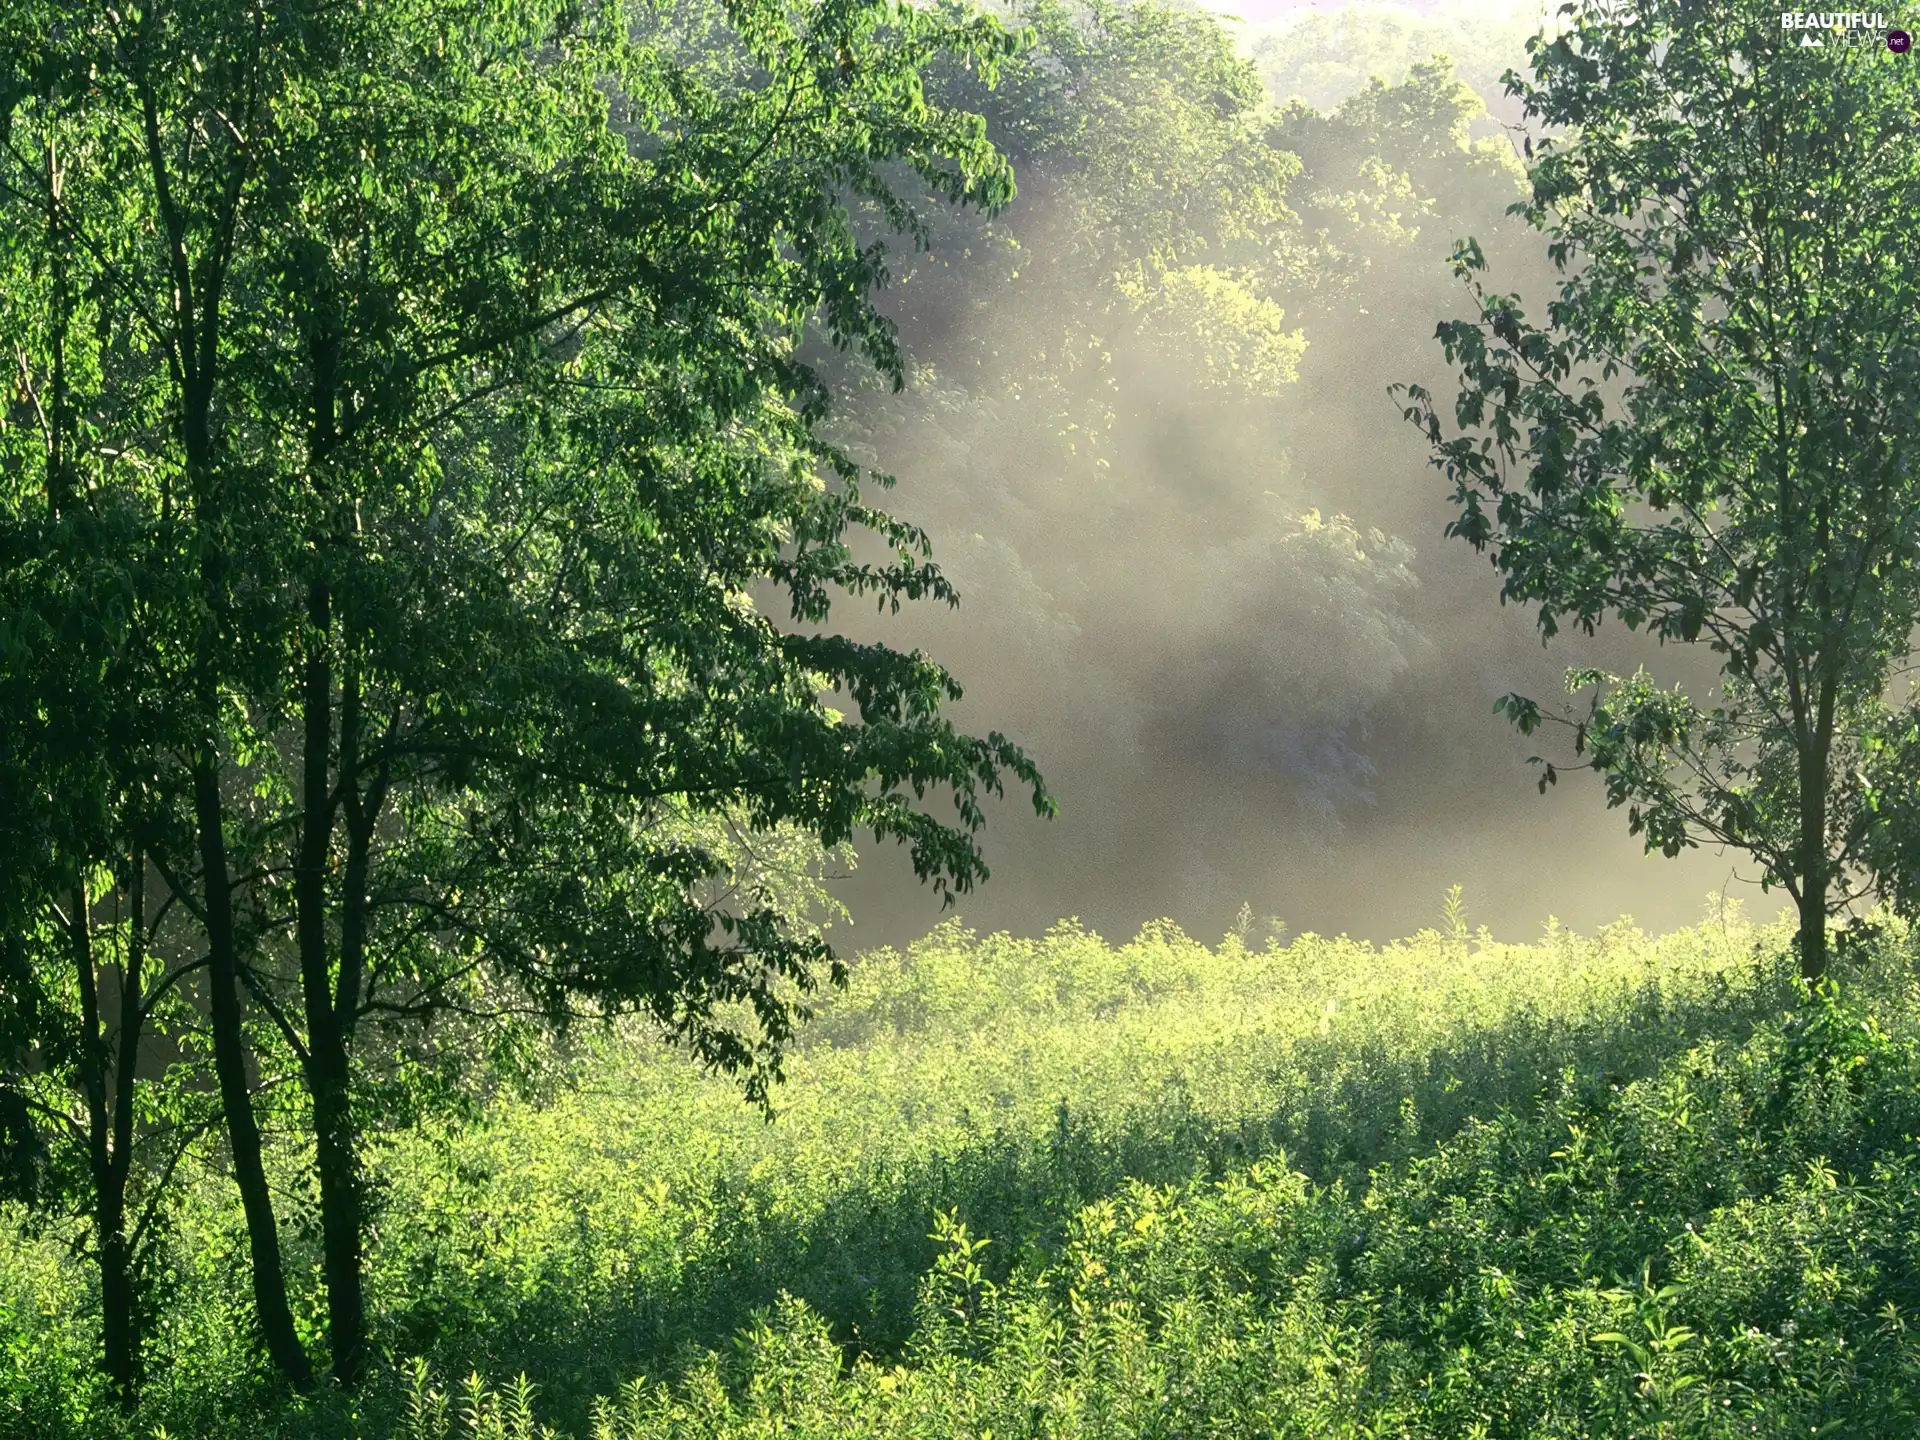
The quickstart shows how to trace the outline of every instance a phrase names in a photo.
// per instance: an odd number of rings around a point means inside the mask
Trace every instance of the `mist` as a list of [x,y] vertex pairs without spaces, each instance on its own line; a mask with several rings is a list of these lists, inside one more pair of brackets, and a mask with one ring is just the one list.
[[[1449,487],[1387,389],[1414,380],[1450,402],[1451,380],[1433,333],[1437,321],[1472,312],[1446,261],[1455,240],[1472,233],[1491,257],[1491,284],[1537,298],[1551,282],[1542,238],[1503,212],[1525,183],[1498,72],[1523,63],[1528,7],[1253,7],[1224,28],[1258,65],[1269,105],[1255,125],[1268,155],[1222,150],[1215,167],[1300,162],[1285,184],[1287,215],[1258,230],[1229,215],[1194,253],[1222,274],[1265,277],[1222,303],[1253,318],[1234,340],[1188,316],[1171,281],[1154,293],[1120,235],[1209,200],[1199,140],[1169,160],[1146,131],[1085,139],[1072,158],[1035,146],[1003,115],[998,139],[1014,154],[1022,194],[999,220],[950,219],[927,255],[900,261],[889,301],[914,371],[906,393],[855,395],[840,432],[857,457],[899,477],[887,508],[926,529],[963,603],[875,619],[849,607],[837,627],[934,655],[966,686],[954,718],[968,731],[1004,730],[1041,763],[1060,810],[1039,822],[1022,799],[993,806],[984,843],[993,878],[945,913],[895,849],[867,845],[839,892],[854,917],[843,948],[906,943],[952,913],[974,928],[1036,935],[1066,916],[1118,937],[1160,916],[1213,940],[1246,908],[1287,930],[1387,940],[1435,923],[1447,887],[1463,886],[1468,921],[1512,940],[1533,937],[1550,917],[1589,930],[1627,915],[1653,931],[1695,922],[1710,892],[1729,891],[1766,915],[1776,907],[1730,855],[1647,856],[1590,776],[1567,772],[1542,796],[1530,755],[1570,759],[1553,733],[1519,738],[1493,708],[1508,691],[1556,701],[1567,666],[1590,664],[1699,682],[1712,678],[1706,655],[1662,653],[1616,627],[1543,645],[1532,613],[1504,605],[1489,561],[1445,535]],[[1439,48],[1459,57],[1457,107],[1436,104],[1445,87],[1408,73]],[[1126,163],[1157,171],[1168,194],[1113,203]],[[1110,124],[1126,131],[1130,106],[1164,103],[1129,92],[1114,95]],[[1070,71],[1068,92],[1085,105],[1091,82]]]

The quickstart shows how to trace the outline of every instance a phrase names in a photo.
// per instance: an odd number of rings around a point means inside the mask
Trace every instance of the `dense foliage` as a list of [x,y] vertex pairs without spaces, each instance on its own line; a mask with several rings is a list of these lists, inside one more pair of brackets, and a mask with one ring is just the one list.
[[[1625,923],[1591,939],[1554,929],[1536,946],[1504,945],[1470,931],[1456,906],[1441,928],[1385,950],[1314,936],[1250,951],[1235,937],[1210,949],[1165,926],[1113,947],[1071,925],[1036,943],[941,930],[907,954],[868,956],[806,1034],[769,1126],[653,1039],[621,1036],[589,1049],[541,1095],[497,1095],[473,1125],[437,1124],[381,1144],[371,1161],[380,1243],[368,1281],[376,1346],[402,1363],[423,1356],[445,1385],[470,1371],[532,1377],[541,1417],[584,1435],[591,1403],[639,1375],[700,1385],[703,1346],[721,1353],[784,1293],[798,1297],[833,1335],[834,1355],[871,1357],[844,1386],[769,1369],[758,1388],[728,1359],[722,1390],[684,1405],[757,1404],[819,1384],[818,1402],[874,1418],[892,1386],[956,1385],[983,1406],[1027,1364],[1078,1374],[1048,1326],[995,1343],[1012,1310],[962,1344],[940,1316],[949,1240],[930,1238],[939,1214],[993,1242],[975,1255],[979,1305],[1054,1308],[1067,1336],[1091,1343],[1058,1279],[1095,1259],[1135,1294],[1144,1364],[1253,1364],[1234,1385],[1265,1385],[1268,1406],[1304,1404],[1307,1391],[1253,1361],[1286,1315],[1303,1365],[1323,1346],[1379,1345],[1445,1319],[1432,1344],[1381,1376],[1411,1386],[1429,1357],[1472,1345],[1484,1265],[1515,1277],[1517,1304],[1549,1308],[1588,1280],[1596,1292],[1665,1273],[1667,1244],[1765,1190],[1774,1134],[1788,1136],[1779,1173],[1799,1174],[1815,1152],[1866,1177],[1874,1153],[1897,1154],[1901,1109],[1793,1104],[1783,1086],[1811,1084],[1833,1067],[1785,1044],[1777,1015],[1792,994],[1782,928],[1751,929],[1727,911],[1692,931],[1653,941]],[[179,1223],[157,1381],[139,1423],[189,1435],[279,1424],[289,1433],[388,1433],[405,1404],[403,1376],[384,1372],[350,1414],[321,1399],[289,1413],[247,1353],[239,1220],[216,1174],[199,1174]],[[57,1436],[98,1424],[83,1276],[52,1233],[12,1248],[5,1275],[8,1411],[15,1432]],[[1873,1084],[1899,1085],[1906,995],[1892,970],[1876,990],[1889,1040],[1874,1041]],[[314,1313],[319,1239],[310,1211],[296,1209],[289,1230],[297,1312]],[[1526,1178],[1561,1166],[1570,1123],[1605,1141],[1589,1186]],[[1626,1397],[1632,1370],[1584,1333],[1559,1355]],[[1165,1212],[1188,1248],[1134,1272],[1142,1208]],[[1200,1337],[1160,1336],[1164,1312],[1190,1269],[1216,1313],[1184,1312]],[[1471,1354],[1449,1360],[1464,1396],[1502,1388]],[[1419,1304],[1375,1314],[1410,1271],[1426,1274]],[[1619,1298],[1595,1303],[1592,1332],[1621,1327]],[[1311,1292],[1334,1318],[1317,1330],[1293,1301]],[[1370,1249],[1411,1225],[1420,1253]],[[1820,1130],[1864,1113],[1889,1130]],[[1114,1434],[1091,1417],[1048,1433]],[[1083,1381],[1117,1399],[1113,1375],[1087,1371]],[[1444,1199],[1462,1188],[1514,1208]],[[1238,1434],[1230,1405],[1209,1423]]]
[[1471,133],[1485,109],[1442,60],[1357,92],[1332,112],[1265,106],[1255,70],[1213,18],[1149,6],[1022,6],[1036,38],[989,90],[959,66],[942,77],[954,102],[979,111],[1021,179],[1017,202],[991,219],[943,212],[928,253],[901,260],[885,303],[910,351],[913,381],[901,395],[858,392],[833,430],[854,453],[900,473],[903,511],[925,525],[965,601],[959,613],[904,615],[898,630],[979,678],[969,698],[1046,758],[1053,793],[1072,797],[1057,828],[1009,826],[995,836],[1001,878],[988,901],[1041,928],[1059,913],[1057,895],[1133,888],[1221,925],[1246,894],[1262,894],[1264,853],[1236,839],[1282,826],[1325,838],[1374,800],[1382,715],[1432,713],[1410,669],[1431,646],[1455,643],[1414,574],[1406,498],[1419,484],[1370,461],[1380,448],[1383,378],[1419,361],[1428,329],[1454,302],[1444,255],[1458,235],[1526,232],[1503,214],[1525,191],[1512,147]]
[[[1403,1168],[1376,1171],[1362,1190],[1317,1184],[1281,1160],[1169,1187],[1136,1183],[1073,1214],[1054,1249],[997,1283],[983,1265],[992,1239],[947,1216],[934,1229],[942,1249],[921,1292],[920,1326],[902,1362],[845,1362],[828,1326],[801,1302],[785,1301],[671,1388],[636,1383],[595,1410],[595,1435],[979,1436],[1608,1437],[1897,1435],[1916,1423],[1920,1345],[1912,1335],[1920,1062],[1909,978],[1893,991],[1904,1021],[1890,1033],[1869,1012],[1828,1003],[1786,1030],[1770,1023],[1742,1044],[1709,1039],[1628,1084],[1601,1085],[1568,1067],[1531,1110],[1480,1120]],[[457,1433],[531,1434],[498,1397],[474,1392]],[[438,1436],[438,1394],[422,1380],[410,1435]]]
[[[0,1129],[9,1191],[56,1223],[83,1214],[103,1312],[103,1367],[131,1406],[150,1329],[163,1324],[178,1167],[223,1162],[239,1188],[259,1332],[284,1373],[304,1385],[316,1347],[349,1384],[367,1365],[368,1145],[538,1057],[532,1022],[637,1010],[763,1096],[829,949],[810,918],[823,854],[860,829],[907,842],[920,877],[963,891],[986,872],[974,834],[1005,770],[1048,804],[1025,755],[997,735],[972,740],[943,717],[959,687],[924,656],[823,634],[832,593],[953,599],[920,534],[865,503],[853,459],[883,464],[931,412],[1020,418],[1038,453],[1107,473],[1156,365],[1196,376],[1194,422],[1264,445],[1257,407],[1294,382],[1305,343],[1281,299],[1333,313],[1380,221],[1374,190],[1424,209],[1463,165],[1497,202],[1510,178],[1464,144],[1466,98],[1438,66],[1329,120],[1299,111],[1269,126],[1256,76],[1212,19],[1150,7],[1030,7],[1025,48],[964,11],[831,6],[805,21],[768,9],[421,5],[366,12],[153,7],[73,25],[31,6],[8,13],[6,323],[22,378],[6,417],[5,892]],[[1212,605],[1191,617],[1200,634],[1257,633],[1251,650],[1163,671],[1159,691],[1233,691],[1201,745],[1297,776],[1308,812],[1326,818],[1365,788],[1351,676],[1378,687],[1403,667],[1407,551],[1388,537],[1268,494],[1244,537],[1175,547]],[[1060,650],[1077,625],[1014,561],[1007,574],[973,574],[992,641],[1103,705],[1120,753],[1165,746],[1106,635]],[[832,389],[905,376],[893,323],[951,331],[940,364],[997,359],[963,396],[923,369],[917,410],[866,408],[822,431]],[[316,1329],[290,1307],[280,1211],[308,1165],[317,1189],[328,1323]],[[893,318],[873,306],[893,230],[930,248],[899,274]],[[1166,510],[1153,473],[1118,474],[1113,516]],[[1039,199],[1016,234],[991,219],[1011,195],[1009,159]],[[1287,209],[1295,135],[1315,158],[1305,211]],[[1282,615],[1310,607],[1340,634],[1296,643]],[[1222,492],[1180,518],[1196,542],[1236,500]],[[954,824],[919,805],[929,788],[952,796]],[[1004,553],[1041,538],[1011,514]],[[982,264],[945,264],[976,235]]]
[[1167,922],[1114,947],[1074,922],[1016,941],[952,926],[849,974],[824,930],[840,912],[823,887],[854,834],[898,842],[943,897],[987,873],[979,834],[1007,776],[1052,810],[1034,763],[957,725],[958,683],[921,651],[841,631],[834,600],[958,598],[927,536],[864,491],[901,456],[1020,733],[1098,773],[1093,824],[1149,868],[1181,855],[1183,889],[1228,894],[1232,818],[1193,802],[1206,765],[1327,836],[1372,795],[1374,731],[1439,619],[1416,613],[1409,547],[1313,499],[1455,254],[1529,276],[1515,208],[1570,268],[1541,330],[1513,294],[1441,329],[1464,367],[1449,441],[1425,389],[1410,413],[1457,483],[1455,534],[1495,549],[1509,592],[1591,630],[1604,613],[1724,660],[1726,704],[1581,669],[1599,685],[1576,741],[1659,849],[1702,833],[1755,852],[1799,901],[1799,975],[1826,971],[1827,917],[1857,880],[1920,909],[1920,719],[1887,691],[1912,631],[1911,159],[1879,166],[1902,113],[1885,57],[1761,56],[1650,0],[1642,28],[1592,4],[1535,47],[1528,172],[1417,26],[1337,106],[1266,103],[1259,72],[1206,14],[1134,3],[1030,1],[1001,23],[962,5],[405,0],[379,6],[0,7],[0,1435],[1085,1437],[1888,1434],[1911,1426],[1920,1008],[1900,912],[1845,934],[1839,989],[1795,983],[1791,926],[1710,920],[1660,940],[1622,923],[1512,946],[1470,929],[1456,887],[1437,928],[1381,949],[1242,917],[1216,948]]
[[1437,0],[1420,8],[1358,0],[1336,9],[1299,12],[1265,24],[1248,24],[1243,34],[1269,93],[1282,104],[1296,99],[1323,110],[1334,107],[1376,78],[1398,84],[1418,65],[1437,55],[1452,57],[1462,77],[1489,106],[1497,111],[1505,98],[1500,76],[1523,57],[1525,40],[1557,7],[1540,5],[1537,0]]
[[506,4],[261,5],[235,2],[76,11],[25,3],[0,10],[0,321],[11,378],[0,426],[0,948],[6,958],[0,1070],[8,1175],[49,1211],[87,1214],[105,1318],[103,1365],[131,1405],[153,1310],[145,1262],[169,1173],[211,1120],[182,1094],[217,1094],[217,1130],[246,1216],[250,1287],[261,1339],[292,1384],[309,1383],[313,1359],[288,1305],[265,1129],[292,1124],[310,1145],[325,1246],[328,1363],[350,1385],[365,1369],[363,1136],[424,1108],[444,1068],[512,1023],[640,1012],[761,1094],[809,990],[835,971],[832,952],[739,834],[837,846],[859,831],[906,845],[916,874],[947,895],[983,878],[980,801],[1016,776],[1043,814],[1050,805],[1032,762],[1000,734],[964,735],[943,712],[960,688],[932,659],[824,631],[836,596],[953,599],[920,534],[865,502],[857,469],[817,433],[829,392],[798,352],[815,335],[899,378],[893,328],[871,303],[887,253],[850,212],[875,206],[891,232],[924,228],[885,173],[896,165],[942,204],[1003,205],[1012,177],[975,116],[929,100],[922,74],[945,54],[990,73],[1012,42],[984,16],[885,4]]

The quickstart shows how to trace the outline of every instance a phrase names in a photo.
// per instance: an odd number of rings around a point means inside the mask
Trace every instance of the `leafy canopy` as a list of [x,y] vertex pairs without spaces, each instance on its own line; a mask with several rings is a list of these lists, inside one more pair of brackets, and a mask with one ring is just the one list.
[[[1920,605],[1920,356],[1911,321],[1920,292],[1920,156],[1912,147],[1912,79],[1898,56],[1860,46],[1797,47],[1757,4],[1714,13],[1660,0],[1623,25],[1611,4],[1581,3],[1556,38],[1531,41],[1533,78],[1508,81],[1543,130],[1524,213],[1564,277],[1538,324],[1515,296],[1488,289],[1480,246],[1467,240],[1454,257],[1481,310],[1477,319],[1442,324],[1438,338],[1461,374],[1452,439],[1430,394],[1409,386],[1407,417],[1426,429],[1459,511],[1448,532],[1491,554],[1507,600],[1537,606],[1543,637],[1569,624],[1589,634],[1609,615],[1664,642],[1707,646],[1724,682],[1710,702],[1652,680],[1575,670],[1568,686],[1593,693],[1574,742],[1649,847],[1671,855],[1706,839],[1746,850],[1801,905],[1803,960],[1811,977],[1823,966],[1825,915],[1874,879],[1879,758],[1912,724],[1893,689]],[[1524,732],[1544,718],[1536,701],[1510,696],[1501,705]]]
[[[8,966],[93,980],[91,898],[131,912],[114,936],[161,945],[206,1011],[265,1339],[296,1384],[306,1368],[285,1304],[255,1108],[279,1093],[314,1137],[336,1372],[351,1381],[360,1363],[358,1134],[404,1109],[377,1092],[498,1017],[646,1013],[763,1099],[809,988],[837,961],[796,900],[820,854],[862,830],[908,845],[917,874],[949,896],[982,880],[982,801],[1011,773],[1051,812],[1035,765],[1005,737],[964,735],[942,713],[961,689],[934,660],[826,631],[835,597],[955,599],[920,533],[867,502],[856,466],[819,436],[829,386],[802,357],[815,334],[901,380],[895,333],[873,304],[889,255],[855,211],[922,239],[927,220],[895,183],[904,167],[933,204],[1004,205],[1012,175],[976,118],[929,97],[921,73],[949,52],[990,73],[1012,44],[1000,25],[966,11],[848,0],[813,5],[423,0],[368,6],[220,0],[74,12],[30,3],[0,13],[0,335],[18,377],[0,432],[0,720]],[[5,1017],[7,1099],[83,1082],[46,1074],[51,1017]]]

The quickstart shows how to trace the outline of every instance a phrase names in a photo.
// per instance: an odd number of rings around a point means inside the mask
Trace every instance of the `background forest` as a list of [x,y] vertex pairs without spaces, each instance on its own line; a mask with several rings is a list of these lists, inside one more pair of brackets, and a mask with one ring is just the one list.
[[[902,259],[886,300],[918,369],[905,393],[857,395],[842,423],[852,451],[901,476],[900,512],[926,527],[964,605],[907,612],[863,633],[903,637],[945,658],[968,685],[960,713],[1006,729],[1043,756],[1063,813],[1039,826],[1010,808],[987,842],[998,879],[962,907],[970,922],[1036,932],[1064,911],[1119,931],[1167,914],[1198,930],[1223,928],[1243,901],[1298,924],[1388,939],[1424,922],[1431,895],[1464,881],[1497,926],[1534,927],[1550,909],[1586,925],[1613,918],[1620,884],[1632,885],[1637,914],[1664,926],[1689,922],[1701,892],[1730,882],[1726,863],[1647,864],[1585,793],[1540,807],[1508,781],[1525,750],[1481,719],[1504,688],[1553,689],[1565,660],[1543,652],[1529,618],[1488,606],[1485,567],[1463,548],[1441,544],[1445,491],[1427,476],[1419,435],[1397,423],[1385,384],[1442,374],[1431,329],[1460,305],[1446,255],[1456,238],[1478,236],[1506,285],[1539,291],[1552,272],[1524,224],[1505,213],[1525,190],[1518,142],[1487,111],[1514,112],[1497,76],[1522,59],[1533,10],[1462,6],[1451,19],[1360,7],[1297,21],[1278,35],[1201,17],[1124,10],[1089,21],[1039,11],[1041,49],[1011,64],[998,88],[960,91],[1020,175],[1020,199],[992,221],[948,211],[931,253]],[[905,943],[941,917],[882,850],[845,886],[860,943]],[[1633,645],[1615,634],[1588,644],[1594,662],[1629,666]],[[1251,46],[1264,90],[1239,53]]]
[[[9,348],[0,472],[0,1437],[648,1437],[1749,1436],[1902,1434],[1916,1423],[1920,1015],[1910,923],[1920,889],[1920,723],[1902,677],[1918,619],[1920,360],[1906,334],[1920,207],[1902,72],[1862,59],[1791,121],[1768,90],[1775,17],[1743,11],[1738,45],[1670,0],[1623,29],[1612,7],[1376,6],[1225,17],[1168,3],[548,2],[72,7],[0,0],[0,332]],[[1783,300],[1741,226],[1754,216],[1810,281]],[[1762,160],[1723,167],[1730,129]]]

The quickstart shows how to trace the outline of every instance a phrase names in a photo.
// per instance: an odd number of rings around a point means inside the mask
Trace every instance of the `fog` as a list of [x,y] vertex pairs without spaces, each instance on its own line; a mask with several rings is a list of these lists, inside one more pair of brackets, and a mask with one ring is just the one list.
[[[887,508],[927,529],[963,604],[877,620],[850,609],[836,623],[863,637],[927,649],[966,686],[954,716],[969,731],[1002,730],[1030,749],[1060,805],[1056,820],[1037,821],[1023,795],[993,806],[984,843],[993,878],[950,911],[975,928],[1033,934],[1070,915],[1115,938],[1163,915],[1211,941],[1244,905],[1288,929],[1389,940],[1435,922],[1447,887],[1463,886],[1468,922],[1515,940],[1536,935],[1549,916],[1588,930],[1627,914],[1649,930],[1695,922],[1710,891],[1728,890],[1771,915],[1746,866],[1712,851],[1648,858],[1590,775],[1568,771],[1542,796],[1530,754],[1570,760],[1556,735],[1516,736],[1492,705],[1510,690],[1555,701],[1566,666],[1587,662],[1697,682],[1712,675],[1700,654],[1662,654],[1616,630],[1543,647],[1532,613],[1499,604],[1499,578],[1484,558],[1441,533],[1451,514],[1447,484],[1386,391],[1390,381],[1422,381],[1447,403],[1453,393],[1432,329],[1471,304],[1446,269],[1453,224],[1471,224],[1495,262],[1494,284],[1535,296],[1546,282],[1539,238],[1498,213],[1519,183],[1520,168],[1496,119],[1469,125],[1470,159],[1457,136],[1435,135],[1427,203],[1371,221],[1379,248],[1357,253],[1341,281],[1295,290],[1285,319],[1306,341],[1295,355],[1277,337],[1265,364],[1298,372],[1256,394],[1216,382],[1204,354],[1121,325],[1079,268],[1045,258],[1085,248],[1088,211],[1043,161],[1021,169],[1021,197],[1002,222],[901,271],[891,303],[918,371],[905,396],[859,396],[848,422],[856,451],[900,478]],[[1499,116],[1515,116],[1495,77],[1519,62],[1528,15],[1461,6],[1258,6],[1250,0],[1237,42],[1258,59],[1270,90],[1331,108],[1374,73],[1397,83],[1428,42],[1466,52],[1458,70]],[[854,918],[845,948],[909,942],[944,916],[897,849],[865,844],[857,872],[838,887]],[[1331,184],[1309,128],[1288,202],[1314,230],[1314,190]],[[1000,264],[1021,277],[964,306],[953,302],[956,270]],[[1076,344],[1086,335],[1102,361],[1053,389],[1032,380]],[[1101,429],[1057,396],[1105,396]],[[1421,187],[1421,144],[1389,159]],[[1011,265],[993,235],[1019,242]]]

